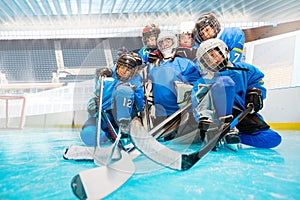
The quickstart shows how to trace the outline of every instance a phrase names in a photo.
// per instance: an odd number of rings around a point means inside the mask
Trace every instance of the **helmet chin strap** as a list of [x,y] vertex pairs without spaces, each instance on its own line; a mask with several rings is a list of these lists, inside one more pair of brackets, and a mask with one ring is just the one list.
[[170,57],[166,58],[163,58],[163,62],[166,62],[174,59],[174,57]]

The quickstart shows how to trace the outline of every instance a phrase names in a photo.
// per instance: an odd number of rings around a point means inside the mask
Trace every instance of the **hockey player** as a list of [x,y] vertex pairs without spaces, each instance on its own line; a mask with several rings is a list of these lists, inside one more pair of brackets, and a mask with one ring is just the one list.
[[[96,97],[91,99],[88,104],[88,108],[89,118],[83,127],[82,131],[80,132],[80,136],[83,142],[88,146],[95,146],[95,138],[97,122],[99,115],[98,111],[99,93],[99,85],[102,81],[98,78],[105,77],[110,77],[109,79],[105,79],[103,87],[102,106],[102,110],[104,110],[115,129],[120,128],[122,133],[121,143],[125,149],[130,146],[131,149],[130,141],[126,138],[130,128],[130,124],[131,120],[139,111],[143,111],[144,101],[144,92],[142,88],[142,80],[139,72],[142,67],[142,61],[139,55],[135,53],[127,53],[120,55],[114,68],[100,68],[96,70],[96,76],[95,93]],[[105,121],[102,118],[101,129],[100,142],[104,142],[108,138],[113,140],[113,136],[111,134],[109,129],[106,125]]]
[[196,56],[197,47],[195,44],[194,35],[193,37],[193,32],[195,24],[193,21],[185,21],[181,23],[179,29],[179,46],[176,51],[176,56],[182,57],[183,58],[187,58],[197,63]]
[[157,49],[157,39],[160,32],[160,28],[157,25],[153,24],[149,24],[151,25],[146,25],[142,32],[142,41],[144,46],[138,51],[138,53],[141,57],[145,64],[154,63],[155,66],[155,64],[161,56],[160,52]]
[[224,28],[222,30],[220,23],[216,17],[213,13],[208,12],[200,16],[195,25],[194,32],[194,34],[195,40],[198,45],[202,43],[202,42],[211,38],[218,38],[224,41],[226,45],[227,45],[230,52],[230,59],[231,63],[240,62],[243,55],[243,49],[245,41],[245,37],[244,33],[240,28],[236,27],[232,27]]
[[160,121],[169,116],[175,112],[179,109],[177,102],[177,97],[174,82],[177,81],[187,83],[192,83],[200,78],[198,71],[195,66],[195,63],[188,59],[177,57],[175,56],[176,50],[178,46],[178,40],[174,33],[167,32],[160,33],[157,41],[158,45],[158,48],[161,52],[163,57],[158,64],[150,70],[150,80],[152,80],[155,111],[155,115],[156,119],[154,123],[155,124],[159,123]]
[[[196,121],[200,123],[200,127],[204,127],[203,124],[212,123],[218,123],[230,120],[231,113],[235,118],[241,111],[246,109],[246,106],[250,103],[254,105],[252,112],[245,117],[237,126],[238,130],[238,134],[241,143],[255,147],[264,148],[271,148],[275,147],[281,143],[281,136],[270,128],[263,118],[258,112],[263,108],[263,101],[266,97],[266,90],[263,85],[263,80],[264,74],[258,69],[252,65],[241,62],[231,63],[229,59],[229,51],[226,44],[221,39],[210,39],[201,43],[197,51],[197,55],[198,61],[202,69],[207,71],[208,73],[205,77],[198,80],[199,85],[195,85],[192,94],[192,98],[195,114]],[[203,87],[203,83],[210,88],[210,100],[198,102],[199,92]],[[235,135],[232,138],[233,141],[238,141]]]
[[180,23],[179,32],[179,47],[184,47],[189,48],[194,47],[195,43],[193,35],[193,31],[195,23],[192,21],[184,21]]

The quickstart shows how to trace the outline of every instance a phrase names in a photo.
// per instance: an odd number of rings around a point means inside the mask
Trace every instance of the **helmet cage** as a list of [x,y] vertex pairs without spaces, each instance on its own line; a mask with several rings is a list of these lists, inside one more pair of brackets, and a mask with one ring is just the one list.
[[[138,74],[142,66],[142,61],[138,54],[134,53],[129,53],[131,54],[124,54],[119,57],[116,64],[116,75],[119,80],[123,82],[130,80]],[[130,72],[123,75],[120,74],[120,72],[121,68],[125,68],[124,67],[128,68],[126,70]]]
[[150,24],[152,25],[147,25],[143,30],[142,35],[142,39],[143,45],[148,47],[152,49],[156,49],[157,47],[157,45],[150,46],[148,45],[147,44],[148,39],[152,36],[154,36],[156,39],[157,40],[159,33],[160,35],[160,29],[154,24]]
[[[218,39],[210,39],[206,41],[205,41],[201,44],[200,45],[197,51],[197,54],[198,62],[202,70],[207,70],[212,72],[216,72],[225,70],[228,64],[229,54],[228,48],[224,42]],[[219,65],[211,55],[213,50],[216,50],[223,58],[223,60]]]
[[[157,41],[158,47],[158,48],[162,54],[164,58],[171,58],[175,55],[176,51],[176,49],[178,46],[178,38],[172,33],[164,33],[160,34]],[[163,44],[164,40],[165,40],[168,39],[172,40],[172,45],[168,46],[169,47],[164,47]]]

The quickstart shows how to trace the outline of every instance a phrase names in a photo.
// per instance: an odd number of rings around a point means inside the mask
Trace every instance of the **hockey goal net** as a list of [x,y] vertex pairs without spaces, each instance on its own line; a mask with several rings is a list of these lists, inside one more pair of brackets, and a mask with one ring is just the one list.
[[0,96],[0,129],[22,129],[24,125],[25,117],[24,113],[26,100],[24,96]]

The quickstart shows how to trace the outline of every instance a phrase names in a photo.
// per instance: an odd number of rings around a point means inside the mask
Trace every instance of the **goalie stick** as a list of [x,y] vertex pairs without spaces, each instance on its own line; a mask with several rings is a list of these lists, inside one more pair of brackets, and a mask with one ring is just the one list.
[[170,149],[160,143],[150,134],[141,126],[141,122],[137,120],[133,121],[132,125],[132,131],[130,135],[133,142],[136,148],[149,158],[159,164],[170,168],[175,170],[184,171],[189,169],[210,151],[211,151],[218,141],[222,138],[235,126],[253,109],[253,105],[249,104],[246,110],[241,113],[230,123],[225,124],[218,129],[213,131],[209,133],[211,137],[207,143],[203,144],[202,148],[198,151],[189,154],[183,153],[178,152]]

